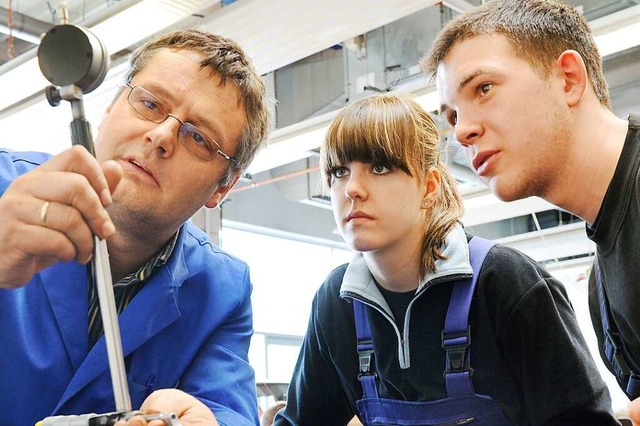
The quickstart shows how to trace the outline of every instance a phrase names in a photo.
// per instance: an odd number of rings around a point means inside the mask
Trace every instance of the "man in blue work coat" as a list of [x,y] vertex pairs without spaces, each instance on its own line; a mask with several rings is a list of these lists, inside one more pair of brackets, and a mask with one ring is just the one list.
[[199,30],[172,32],[152,40],[133,53],[127,80],[103,117],[96,142],[96,159],[80,146],[56,155],[0,151],[0,365],[0,425],[25,426],[51,415],[103,413],[115,410],[107,357],[94,280],[87,268],[93,251],[93,233],[107,241],[132,406],[151,411],[177,411],[182,424],[258,425],[254,373],[246,356],[253,331],[248,265],[222,251],[188,220],[200,207],[217,207],[251,161],[268,134],[269,120],[264,84],[241,48],[234,41]]

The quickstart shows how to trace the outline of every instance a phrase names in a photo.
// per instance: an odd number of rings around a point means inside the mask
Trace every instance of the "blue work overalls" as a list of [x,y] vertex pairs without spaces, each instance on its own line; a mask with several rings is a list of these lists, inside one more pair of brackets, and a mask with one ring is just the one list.
[[603,333],[603,350],[606,357],[613,369],[613,372],[619,384],[629,399],[633,400],[640,397],[640,367],[628,351],[627,347],[612,316],[608,300],[604,286],[604,281],[597,254],[593,264],[593,270],[595,281],[600,315]]
[[469,309],[481,266],[487,253],[495,243],[478,237],[473,237],[469,243],[470,259],[474,278],[459,280],[454,285],[442,335],[442,346],[446,353],[445,375],[447,398],[434,401],[416,402],[379,398],[377,388],[376,377],[371,360],[373,355],[373,347],[370,328],[364,304],[354,298],[354,309],[360,364],[360,379],[364,394],[363,399],[356,401],[361,421],[367,426],[401,425],[424,426],[447,426],[452,425],[487,426],[506,426],[511,425],[496,402],[488,396],[476,394],[471,381],[470,354],[470,330],[468,324]]

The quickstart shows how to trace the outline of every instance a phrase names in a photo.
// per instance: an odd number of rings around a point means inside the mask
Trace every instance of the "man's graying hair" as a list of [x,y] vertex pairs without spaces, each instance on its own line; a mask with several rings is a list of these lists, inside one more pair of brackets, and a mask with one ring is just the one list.
[[548,78],[552,68],[561,53],[567,50],[577,51],[584,60],[591,85],[601,105],[611,110],[611,104],[608,87],[603,74],[602,60],[594,40],[593,35],[585,18],[572,7],[556,0],[494,0],[464,13],[448,23],[437,37],[428,56],[421,61],[421,65],[426,74],[435,75],[438,67],[457,43],[476,36],[498,34],[506,37],[513,47],[517,56],[528,62],[541,77]]
[[238,88],[239,94],[238,104],[244,104],[246,111],[247,124],[240,137],[234,157],[226,173],[220,180],[219,184],[224,185],[230,184],[236,176],[242,173],[247,168],[266,139],[270,128],[270,112],[267,104],[265,87],[262,79],[258,74],[249,58],[238,44],[232,40],[212,33],[195,29],[190,29],[171,32],[153,39],[143,45],[134,51],[130,58],[130,70],[126,77],[126,82],[130,83],[135,76],[143,69],[159,50],[165,49],[194,51],[203,55],[203,59],[200,64],[202,69],[209,68],[211,72],[219,75],[223,84],[230,81]]

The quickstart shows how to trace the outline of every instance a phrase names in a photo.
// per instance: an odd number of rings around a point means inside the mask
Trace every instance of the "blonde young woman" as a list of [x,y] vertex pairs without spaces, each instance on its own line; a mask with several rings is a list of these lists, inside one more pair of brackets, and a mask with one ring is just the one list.
[[466,234],[460,222],[462,204],[454,180],[440,159],[438,130],[429,116],[409,95],[379,94],[361,100],[344,109],[330,126],[321,154],[323,172],[330,190],[335,221],[346,243],[356,252],[351,262],[332,271],[315,296],[308,329],[288,393],[287,407],[277,415],[274,425],[345,425],[356,414],[364,425],[551,425],[618,424],[611,414],[610,398],[585,344],[563,287],[538,264],[517,251]]

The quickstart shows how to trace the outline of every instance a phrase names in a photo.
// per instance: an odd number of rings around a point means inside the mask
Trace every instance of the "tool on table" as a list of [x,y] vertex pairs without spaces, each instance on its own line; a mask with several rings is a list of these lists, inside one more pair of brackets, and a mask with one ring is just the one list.
[[[136,415],[141,415],[139,412],[133,411],[125,413],[89,414],[80,415],[58,416],[49,417],[38,423],[35,426],[109,426],[113,425],[120,420],[127,420]],[[181,426],[175,414],[150,414],[148,415],[142,415],[147,421],[156,420],[163,420],[167,426]]]

